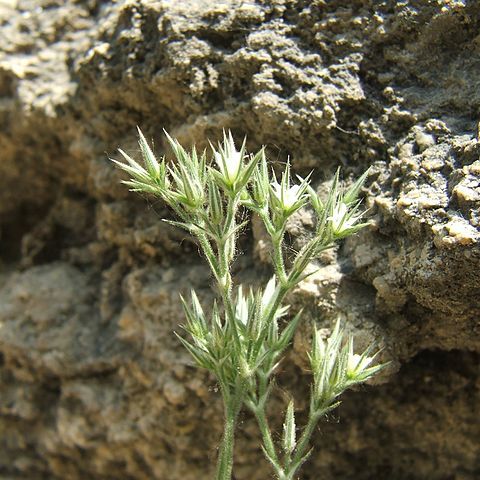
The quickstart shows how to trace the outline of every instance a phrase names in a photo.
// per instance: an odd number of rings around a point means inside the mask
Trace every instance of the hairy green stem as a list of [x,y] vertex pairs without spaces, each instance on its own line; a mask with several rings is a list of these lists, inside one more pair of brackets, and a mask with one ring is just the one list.
[[310,440],[322,415],[321,411],[310,414],[307,424],[293,453],[293,457],[285,455],[283,462],[281,461],[274,444],[266,415],[266,398],[262,398],[260,386],[257,403],[250,402],[248,405],[255,417],[261,433],[263,441],[263,446],[278,479],[279,480],[294,480],[296,473],[300,468],[306,459],[305,456],[307,452]]
[[254,414],[262,436],[264,448],[270,459],[277,474],[284,471],[281,468],[280,464],[274,443],[272,437],[270,429],[266,415],[264,405],[262,405],[254,410]]
[[312,436],[319,421],[322,416],[322,412],[310,413],[307,424],[303,432],[295,449],[293,457],[285,469],[285,480],[293,480],[296,473],[303,463],[304,456],[307,454],[307,450]]
[[218,277],[220,273],[215,257],[215,255],[208,239],[206,235],[198,233],[197,237],[199,240],[200,245],[203,251],[208,263],[211,270],[218,282],[219,281]]
[[287,275],[284,262],[282,245],[285,231],[283,227],[281,230],[272,236],[273,254],[273,261],[276,273],[278,277],[281,284],[286,285],[288,281]]
[[239,412],[239,408],[237,404],[231,400],[224,400],[225,406],[225,421],[223,435],[217,465],[215,480],[229,480],[231,479],[233,464],[234,436],[237,417]]
[[[230,271],[230,267],[234,254],[236,241],[234,232],[236,221],[236,215],[238,208],[238,201],[236,197],[228,199],[227,214],[224,225],[223,232],[224,236],[217,241],[217,250],[220,277],[217,279],[225,312],[225,320],[232,329],[237,344],[239,340],[235,316],[234,304],[232,300],[232,280]],[[234,392],[233,396],[226,392],[228,387],[222,387],[225,412],[225,422],[221,448],[219,455],[217,467],[216,480],[230,480],[232,475],[234,442],[235,430],[237,417],[243,403],[244,391]]]
[[269,380],[267,375],[259,374],[257,377],[258,382],[257,403],[249,405],[257,420],[262,436],[265,450],[271,459],[277,464],[279,464],[276,451],[271,434],[266,413],[266,406],[269,394]]

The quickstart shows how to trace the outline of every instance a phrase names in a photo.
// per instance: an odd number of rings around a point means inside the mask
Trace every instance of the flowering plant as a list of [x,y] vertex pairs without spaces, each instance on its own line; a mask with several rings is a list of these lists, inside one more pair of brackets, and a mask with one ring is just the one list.
[[[324,340],[315,326],[309,358],[313,380],[307,423],[298,439],[293,400],[287,406],[281,443],[274,442],[267,418],[268,402],[276,369],[292,339],[301,317],[301,311],[287,321],[281,319],[287,315],[289,307],[283,304],[286,295],[300,282],[312,274],[305,271],[312,260],[338,240],[353,234],[364,227],[357,197],[366,178],[367,172],[348,189],[341,188],[337,171],[326,200],[322,201],[311,186],[308,177],[292,183],[289,163],[278,182],[275,174],[270,175],[264,148],[252,155],[245,154],[245,140],[238,151],[231,133],[224,133],[223,143],[213,148],[213,162],[207,163],[206,153],[199,155],[194,148],[188,153],[177,141],[165,134],[177,161],[167,166],[165,159],[157,160],[140,129],[139,142],[143,160],[143,166],[119,149],[124,161],[112,160],[132,178],[123,182],[133,191],[151,194],[161,198],[175,213],[177,220],[167,222],[186,230],[196,237],[218,286],[220,301],[214,303],[208,315],[192,289],[190,300],[181,298],[186,318],[184,327],[187,337],[177,335],[198,366],[207,369],[215,375],[222,394],[225,410],[225,422],[215,479],[228,480],[232,476],[235,429],[239,413],[244,406],[255,415],[263,440],[262,449],[279,480],[292,480],[310,453],[310,439],[320,419],[339,404],[338,397],[348,388],[366,381],[375,375],[384,365],[372,365],[375,357],[371,347],[361,354],[354,354],[352,338],[346,339],[338,321],[329,339]],[[240,285],[234,294],[231,267],[235,255],[237,236],[247,222],[239,223],[240,211],[250,211],[260,217],[271,240],[273,276],[264,288],[246,290]],[[317,217],[315,234],[296,254],[286,268],[284,240],[288,220],[296,211],[307,206],[312,207]]]

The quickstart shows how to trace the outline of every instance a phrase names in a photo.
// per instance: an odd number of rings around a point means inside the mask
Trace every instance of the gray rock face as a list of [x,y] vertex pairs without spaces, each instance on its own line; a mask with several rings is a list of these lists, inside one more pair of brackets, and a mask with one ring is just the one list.
[[[136,156],[135,125],[140,125],[160,155],[164,152],[163,127],[185,144],[205,145],[230,127],[238,139],[247,134],[250,150],[267,143],[270,160],[280,162],[290,156],[297,174],[313,171],[314,185],[321,194],[338,165],[347,182],[372,167],[364,194],[371,226],[319,260],[320,270],[291,295],[291,305],[306,307],[306,320],[296,336],[290,364],[285,364],[273,403],[272,424],[280,426],[286,388],[292,391],[300,408],[306,404],[309,377],[304,365],[309,319],[328,326],[340,314],[360,346],[374,338],[393,365],[377,384],[346,395],[342,406],[315,436],[316,448],[301,478],[410,479],[479,479],[480,331],[480,144],[478,140],[480,27],[480,5],[474,1],[437,0],[269,1],[150,0],[117,2],[36,0],[0,1],[0,474],[2,478],[43,479],[211,479],[222,424],[222,407],[212,378],[194,368],[172,333],[183,322],[178,295],[194,286],[205,303],[212,301],[209,273],[190,238],[159,220],[171,214],[155,200],[137,198],[118,183],[121,176],[106,159],[120,146]],[[241,238],[243,254],[236,263],[236,280],[250,282],[269,276],[269,246],[256,222]],[[258,432],[246,413],[239,428],[235,473],[236,479],[269,479],[269,468],[257,446]],[[302,244],[311,227],[310,212],[303,212],[289,225],[293,246]]]

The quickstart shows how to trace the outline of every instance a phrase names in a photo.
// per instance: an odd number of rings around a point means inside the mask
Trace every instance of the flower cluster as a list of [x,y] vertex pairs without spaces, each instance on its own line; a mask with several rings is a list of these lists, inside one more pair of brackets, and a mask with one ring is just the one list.
[[[354,353],[352,339],[345,341],[339,323],[328,340],[324,341],[315,327],[309,356],[313,378],[308,422],[297,440],[294,401],[287,406],[281,443],[282,455],[278,451],[269,427],[266,413],[276,367],[283,357],[301,318],[301,311],[288,319],[289,306],[284,305],[285,297],[300,281],[308,276],[307,267],[321,251],[364,227],[358,196],[368,172],[347,189],[341,187],[337,171],[327,198],[322,201],[310,184],[310,176],[293,181],[289,162],[279,179],[269,168],[264,148],[252,155],[246,155],[246,141],[237,149],[231,132],[224,132],[223,142],[212,148],[212,159],[208,161],[206,152],[188,151],[165,132],[168,143],[176,161],[157,160],[140,129],[139,144],[143,160],[142,165],[119,149],[123,161],[112,161],[131,177],[123,182],[133,191],[155,195],[163,200],[172,210],[178,219],[167,221],[190,232],[196,238],[217,283],[219,298],[208,311],[204,310],[195,292],[191,292],[191,300],[181,299],[186,318],[185,333],[177,336],[198,365],[214,374],[219,384],[225,407],[225,428],[217,466],[216,480],[229,480],[232,474],[234,433],[238,414],[243,407],[250,409],[255,416],[263,439],[262,449],[280,480],[292,480],[309,455],[309,440],[320,418],[337,405],[338,396],[353,385],[367,381],[384,366],[372,364],[375,357],[369,348],[361,354]],[[246,224],[243,213],[248,210],[260,217],[271,240],[273,276],[264,288],[247,289],[240,285],[234,292],[231,266],[235,257],[238,234]],[[311,207],[316,215],[315,235],[287,262],[284,241],[287,223],[293,214],[303,207]]]
[[216,303],[213,306],[211,314],[208,320],[194,291],[191,292],[191,302],[187,303],[182,297],[183,306],[187,322],[185,329],[192,338],[191,342],[178,335],[179,339],[196,360],[197,364],[215,373],[219,382],[225,390],[234,391],[237,386],[243,383],[254,382],[256,373],[260,371],[268,375],[272,373],[278,359],[290,343],[301,314],[298,314],[281,330],[278,320],[286,314],[288,307],[274,309],[276,287],[275,278],[271,278],[263,292],[250,290],[245,296],[243,286],[239,286],[234,301],[233,310],[234,314],[231,320],[222,316]]
[[312,343],[312,349],[309,355],[313,379],[311,402],[311,413],[322,415],[331,409],[339,395],[355,384],[365,382],[376,374],[384,366],[380,365],[369,367],[378,353],[369,357],[372,349],[368,348],[361,354],[355,354],[353,350],[353,340],[351,336],[346,342],[343,333],[340,328],[341,323],[337,322],[334,331],[327,340],[323,339],[319,330],[315,328]]

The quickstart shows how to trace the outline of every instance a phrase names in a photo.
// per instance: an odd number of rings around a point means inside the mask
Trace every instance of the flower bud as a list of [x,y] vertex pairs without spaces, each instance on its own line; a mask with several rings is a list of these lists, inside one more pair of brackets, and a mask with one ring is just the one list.
[[240,176],[243,164],[243,149],[237,151],[230,130],[227,135],[224,131],[224,140],[223,147],[220,146],[219,151],[214,151],[214,159],[217,165],[225,183],[227,185],[231,187],[236,183]]

